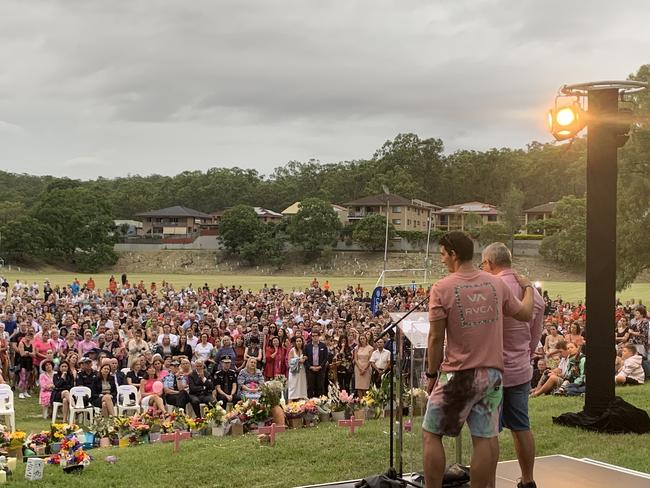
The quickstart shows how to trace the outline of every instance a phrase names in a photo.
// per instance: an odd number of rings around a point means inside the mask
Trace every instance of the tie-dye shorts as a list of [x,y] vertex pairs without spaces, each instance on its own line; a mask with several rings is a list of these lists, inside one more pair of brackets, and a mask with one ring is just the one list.
[[423,429],[437,435],[454,437],[460,434],[463,425],[467,421],[472,436],[488,438],[497,436],[499,432],[499,421],[502,398],[502,372],[493,368],[477,368],[447,373],[440,373],[436,385],[429,398],[423,422]]

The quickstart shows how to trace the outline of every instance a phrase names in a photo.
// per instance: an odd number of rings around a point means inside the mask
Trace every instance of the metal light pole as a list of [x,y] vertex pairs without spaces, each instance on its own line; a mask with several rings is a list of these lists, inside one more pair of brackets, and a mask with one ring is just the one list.
[[563,86],[560,90],[563,96],[587,97],[588,103],[587,123],[588,127],[587,155],[586,262],[587,346],[587,360],[584,368],[587,381],[584,411],[586,415],[596,417],[605,412],[615,397],[615,386],[612,373],[616,352],[612,325],[615,321],[616,279],[617,156],[617,151],[626,141],[630,122],[619,109],[619,99],[625,94],[645,89],[645,83],[608,81]]
[[429,253],[430,237],[432,221],[432,212],[431,208],[429,209],[428,222],[426,248],[425,252],[424,275],[425,286],[427,282],[428,268],[428,259]]
[[387,197],[386,212],[385,240],[384,257],[383,263],[382,282],[382,288],[384,287],[385,279],[385,274],[387,267],[388,238],[389,234],[389,224],[390,202],[390,191],[386,185],[382,185],[382,188]]

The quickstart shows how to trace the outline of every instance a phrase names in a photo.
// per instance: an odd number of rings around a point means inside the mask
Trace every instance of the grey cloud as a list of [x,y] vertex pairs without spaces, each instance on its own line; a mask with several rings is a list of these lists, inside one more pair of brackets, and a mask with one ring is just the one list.
[[[624,76],[646,61],[650,46],[643,24],[650,8],[646,2],[634,1],[626,9],[600,0],[590,2],[482,1],[477,0],[320,2],[313,0],[277,1],[212,1],[172,2],[159,0],[119,1],[56,1],[4,2],[0,7],[0,119],[24,128],[20,134],[0,128],[1,167],[53,173],[114,176],[128,171],[169,173],[220,164],[256,167],[266,172],[290,159],[316,158],[325,162],[366,157],[398,132],[413,131],[424,137],[442,137],[448,149],[520,146],[534,139],[548,139],[543,127],[543,114],[561,83]],[[100,164],[74,160],[81,155],[93,155]]]

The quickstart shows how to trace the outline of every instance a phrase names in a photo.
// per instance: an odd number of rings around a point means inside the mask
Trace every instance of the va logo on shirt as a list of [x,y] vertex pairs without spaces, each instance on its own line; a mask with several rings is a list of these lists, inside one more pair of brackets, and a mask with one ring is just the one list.
[[461,327],[472,327],[494,323],[498,321],[500,315],[500,309],[495,288],[490,281],[478,284],[457,285],[454,290],[455,297],[455,301],[459,314]]

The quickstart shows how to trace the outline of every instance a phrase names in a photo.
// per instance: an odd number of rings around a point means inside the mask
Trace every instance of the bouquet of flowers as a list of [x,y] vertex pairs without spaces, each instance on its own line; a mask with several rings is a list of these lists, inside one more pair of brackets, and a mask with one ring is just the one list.
[[238,423],[243,424],[247,423],[250,419],[248,412],[248,401],[240,401],[233,407],[231,411],[226,413],[224,419],[226,423]]
[[319,400],[317,399],[312,398],[304,402],[303,407],[304,414],[305,413],[311,415],[317,415],[318,413],[318,408],[316,402]]
[[71,472],[83,469],[85,467],[90,463],[91,457],[86,453],[84,451],[80,443],[74,434],[66,435],[61,443],[61,450],[59,454],[52,456],[47,460],[48,464],[60,464],[66,472]]
[[320,414],[327,415],[331,413],[331,400],[326,396],[324,395],[319,398],[314,398],[313,400],[317,409],[319,415]]
[[[338,412],[345,411],[347,406],[345,402],[341,398],[342,391],[334,384],[330,382],[328,389],[328,396],[330,400],[330,406],[332,412]],[[345,397],[347,399],[347,392]]]
[[11,432],[7,431],[5,426],[0,425],[0,447],[3,447],[9,450],[13,450],[17,449],[22,448],[23,445],[27,436],[25,432],[21,431]]
[[117,434],[115,430],[114,424],[114,420],[100,416],[96,416],[93,421],[90,427],[90,432],[94,434],[97,439],[116,437]]
[[277,379],[273,379],[263,384],[260,389],[261,396],[260,398],[260,402],[265,404],[269,409],[275,406],[280,405],[285,387],[283,382]]
[[305,412],[304,407],[305,401],[291,401],[285,405],[284,409],[285,415],[288,419],[297,418],[301,418]]
[[247,413],[250,412],[250,419],[249,424],[265,422],[270,417],[268,406],[261,402],[256,400],[247,400],[248,405],[248,409]]
[[206,419],[200,417],[194,418],[189,418],[188,416],[187,420],[187,424],[191,431],[199,431],[206,427]]
[[226,413],[225,409],[221,406],[220,402],[216,402],[213,407],[204,406],[204,418],[209,422],[215,426],[221,426],[224,422],[225,417]]
[[428,396],[425,390],[418,388],[412,388],[408,393],[408,399],[409,403],[415,406],[422,408],[426,407]]
[[44,450],[46,446],[50,443],[51,439],[51,431],[41,431],[40,433],[30,434],[27,438],[26,444],[28,448],[37,453]]
[[79,426],[75,424],[59,423],[55,423],[51,425],[51,437],[54,442],[58,442],[62,440],[66,436],[76,433],[79,429]]
[[381,415],[388,400],[387,396],[384,391],[380,388],[378,388],[373,384],[361,400],[361,404],[366,406],[373,414],[374,418],[379,418]]
[[147,419],[140,415],[136,413],[136,414],[128,418],[128,436],[130,445],[134,445],[139,444],[142,440],[149,432],[151,427]]
[[130,433],[130,426],[129,421],[130,421],[129,417],[113,417],[113,423],[114,429],[117,433],[120,438],[129,437]]

